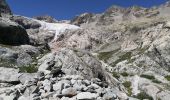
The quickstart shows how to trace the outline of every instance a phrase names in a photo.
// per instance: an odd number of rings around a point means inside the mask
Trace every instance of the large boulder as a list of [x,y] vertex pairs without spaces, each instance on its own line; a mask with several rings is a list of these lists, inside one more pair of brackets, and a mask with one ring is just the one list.
[[22,26],[26,29],[37,29],[42,26],[41,25],[41,24],[34,20],[30,18],[27,18],[22,16],[18,16],[14,15],[15,16],[11,17],[11,20],[17,23]]
[[10,19],[4,18],[0,18],[0,43],[3,44],[13,45],[28,44],[29,42],[29,38],[27,33],[25,29],[16,23],[9,20]]
[[18,74],[19,70],[11,68],[8,68],[0,67],[0,82],[3,83],[10,83],[15,84],[19,83],[19,79],[18,78],[20,74],[19,73]]
[[39,70],[40,72],[44,72],[46,74],[53,74],[57,75],[58,74],[63,73],[67,75],[80,75],[84,77],[84,78],[89,80],[93,78],[98,78],[104,82],[104,81],[110,83],[115,83],[114,79],[105,70],[102,66],[102,64],[94,57],[90,53],[81,51],[64,48],[59,51],[55,53],[51,53],[43,57],[38,61],[39,63]]

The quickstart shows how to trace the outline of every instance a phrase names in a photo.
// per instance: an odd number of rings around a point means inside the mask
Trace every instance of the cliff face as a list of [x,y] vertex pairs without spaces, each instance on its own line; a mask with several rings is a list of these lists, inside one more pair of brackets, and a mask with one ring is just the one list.
[[7,0],[0,0],[0,14],[1,16],[10,15],[12,14],[12,12],[6,1]]

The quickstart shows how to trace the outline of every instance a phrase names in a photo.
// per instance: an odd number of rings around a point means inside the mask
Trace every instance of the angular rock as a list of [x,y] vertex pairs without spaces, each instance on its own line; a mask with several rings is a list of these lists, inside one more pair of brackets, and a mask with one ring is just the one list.
[[20,74],[19,75],[19,70],[18,69],[8,68],[0,67],[0,82],[3,83],[7,83],[18,84],[19,83],[19,79],[18,78]]
[[98,96],[97,94],[88,92],[82,92],[78,94],[77,95],[77,99],[80,100],[96,100]]
[[11,15],[12,14],[11,10],[8,5],[6,1],[7,0],[0,0],[0,16],[5,17],[7,16],[5,15]]
[[72,97],[76,95],[77,95],[77,93],[76,89],[72,88],[67,88],[62,90],[62,95],[66,97]]

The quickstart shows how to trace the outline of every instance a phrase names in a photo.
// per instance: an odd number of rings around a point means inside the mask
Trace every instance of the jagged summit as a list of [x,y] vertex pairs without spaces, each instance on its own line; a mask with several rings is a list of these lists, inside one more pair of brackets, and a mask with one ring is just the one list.
[[12,13],[11,9],[10,8],[6,2],[6,0],[0,0],[0,14],[1,16],[5,16],[7,13],[7,15],[11,15]]

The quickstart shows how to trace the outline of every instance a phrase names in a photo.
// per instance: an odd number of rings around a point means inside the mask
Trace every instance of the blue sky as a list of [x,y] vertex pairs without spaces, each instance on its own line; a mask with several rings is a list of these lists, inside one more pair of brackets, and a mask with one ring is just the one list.
[[137,5],[141,6],[146,7],[156,6],[166,2],[168,0],[7,0],[7,1],[11,8],[13,12],[14,13],[20,15],[28,16],[29,17],[41,15],[49,15],[55,17],[55,18],[60,20],[65,19],[70,19],[77,15],[81,14],[82,13],[87,12],[100,13],[104,11],[109,7],[112,5],[116,5],[124,7],[128,7],[133,5]]

